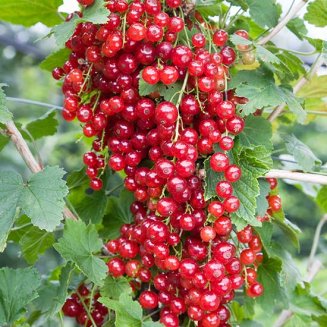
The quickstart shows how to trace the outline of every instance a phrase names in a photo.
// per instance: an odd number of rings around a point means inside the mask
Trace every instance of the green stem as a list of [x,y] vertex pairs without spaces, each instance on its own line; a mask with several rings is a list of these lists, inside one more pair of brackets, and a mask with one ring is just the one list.
[[20,226],[14,227],[10,230],[13,231],[17,231],[26,227],[31,226],[32,226],[32,223],[27,223]]
[[[179,92],[179,96],[176,105],[177,109],[179,110],[179,107],[185,90],[187,85],[188,79],[188,71],[185,76],[185,78],[182,87],[181,91]],[[176,142],[178,138],[179,134],[179,132],[180,122],[181,118],[179,114],[177,120],[176,125],[175,134],[173,142]]]
[[124,185],[124,183],[122,183],[118,185],[105,193],[106,196],[109,196],[118,189]]
[[94,321],[92,316],[88,307],[85,303],[83,298],[77,291],[76,295],[77,294],[87,314],[87,315],[93,326],[97,326]]
[[6,100],[12,102],[22,103],[27,104],[39,106],[53,109],[62,110],[63,110],[63,107],[58,106],[42,102],[26,99],[22,98],[10,97],[6,97]]

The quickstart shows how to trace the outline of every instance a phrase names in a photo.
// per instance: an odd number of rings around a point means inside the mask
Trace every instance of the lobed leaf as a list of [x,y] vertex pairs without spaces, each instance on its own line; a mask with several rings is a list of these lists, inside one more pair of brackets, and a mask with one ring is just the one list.
[[49,27],[53,26],[61,22],[62,20],[59,15],[58,8],[64,2],[61,0],[17,0],[13,1],[0,1],[0,20],[29,27],[39,22],[44,24]]
[[86,276],[97,285],[102,285],[107,273],[107,268],[105,262],[94,255],[94,253],[100,252],[102,246],[102,242],[99,237],[95,227],[95,225],[85,225],[85,223],[81,221],[66,220],[65,226],[63,235],[54,246],[54,247],[65,260],[73,262],[81,271]]
[[0,269],[0,324],[4,325],[11,324],[20,317],[21,314],[26,310],[26,306],[33,300],[38,297],[37,289],[38,289],[41,283],[41,279],[39,274],[35,268],[13,269],[7,267]]

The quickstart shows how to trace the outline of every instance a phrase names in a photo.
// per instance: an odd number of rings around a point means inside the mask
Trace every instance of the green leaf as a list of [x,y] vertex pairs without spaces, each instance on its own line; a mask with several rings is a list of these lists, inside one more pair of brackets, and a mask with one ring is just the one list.
[[8,139],[10,138],[1,134],[0,135],[0,152],[2,151],[4,147],[8,144],[10,139]]
[[0,83],[0,123],[6,124],[7,122],[11,121],[13,117],[12,113],[8,110],[6,102],[6,95],[3,89],[3,88],[7,86],[6,84]]
[[294,80],[297,80],[298,78],[306,73],[302,60],[297,56],[288,51],[284,50],[279,50],[279,51],[276,55],[280,61],[280,64],[275,65],[276,69],[276,76],[277,74],[279,80],[283,83],[287,83]]
[[264,287],[264,291],[263,295],[258,298],[257,297],[257,301],[262,307],[266,312],[271,312],[275,308],[277,304],[282,304],[283,308],[287,308],[287,300],[285,292],[281,285],[279,273],[282,271],[282,261],[277,258],[270,258],[264,262],[259,266],[258,271],[258,281],[262,283]]
[[287,28],[301,40],[303,40],[303,35],[305,35],[309,32],[308,31],[304,23],[303,19],[302,19],[298,17],[292,19],[286,24]]
[[256,219],[255,214],[256,198],[259,194],[259,185],[257,179],[253,176],[249,170],[241,166],[242,170],[242,176],[239,181],[233,184],[234,191],[233,193],[240,201],[240,208],[235,214],[245,220],[249,224],[253,226],[259,226],[262,224]]
[[106,6],[106,1],[104,0],[96,0],[92,6],[88,6],[83,13],[83,20],[87,22],[91,22],[94,24],[106,24],[108,20],[108,17],[110,13]]
[[102,190],[97,192],[93,192],[91,195],[85,194],[86,195],[79,200],[76,204],[74,200],[72,203],[80,218],[86,223],[91,222],[95,224],[100,223],[105,214],[107,203],[107,197],[104,190]]
[[290,309],[294,312],[298,314],[311,317],[315,316],[326,315],[326,305],[325,300],[313,294],[312,294],[309,283],[302,283],[297,285],[290,302],[291,302]]
[[61,0],[17,0],[13,1],[0,1],[0,20],[6,21],[15,24],[24,25],[22,26],[28,27],[40,22],[44,24],[49,27],[54,26],[62,21],[58,13],[58,7],[64,2]]
[[280,64],[281,62],[279,58],[271,52],[264,47],[259,45],[256,45],[256,52],[257,56],[262,62],[267,63]]
[[54,246],[54,247],[61,255],[65,260],[73,262],[82,272],[85,275],[93,282],[97,285],[102,285],[107,273],[107,268],[104,261],[95,256],[94,253],[99,252],[102,246],[102,243],[98,236],[98,234],[94,225],[90,225],[86,226],[84,222],[78,221],[66,220],[63,236]]
[[40,276],[35,268],[13,269],[6,267],[1,269],[0,270],[0,324],[10,324],[17,320],[24,311],[27,305],[38,296],[37,290],[41,282]]
[[273,231],[273,225],[269,222],[263,222],[261,227],[255,227],[255,230],[258,234],[259,235],[265,250],[266,251],[269,256],[271,252],[270,250],[271,246],[271,242]]
[[302,124],[305,122],[307,115],[305,111],[302,106],[301,102],[299,100],[288,88],[281,86],[280,88],[279,86],[280,95],[282,102],[286,103],[290,111],[294,113],[296,117],[298,122]]
[[58,120],[54,117],[56,117],[56,112],[52,112],[47,115],[33,121],[29,123],[21,128],[21,132],[24,139],[29,141],[36,140],[37,140],[43,137],[48,136],[54,135],[57,131],[58,124]]
[[124,293],[131,294],[132,290],[127,279],[123,277],[119,278],[114,278],[111,276],[107,276],[104,282],[104,285],[101,287],[100,292],[102,297],[111,298],[111,299],[118,300],[121,294]]
[[68,58],[71,52],[69,49],[65,48],[62,49],[52,53],[47,57],[40,63],[40,68],[51,72],[54,68],[62,66]]
[[327,186],[323,186],[319,191],[316,199],[317,203],[324,212],[327,212]]
[[[10,234],[10,239],[14,239],[20,245],[24,259],[30,264],[34,264],[38,259],[39,255],[42,254],[54,244],[55,240],[53,233],[46,232],[32,225],[17,229]],[[27,224],[30,220],[25,215],[19,219],[19,224],[15,224],[19,227]]]
[[62,213],[65,205],[64,198],[68,193],[68,190],[65,181],[62,179],[65,173],[64,170],[58,167],[50,167],[48,166],[42,171],[33,175],[27,183],[26,185],[21,185],[23,190],[19,200],[18,206],[22,208],[25,213],[31,220],[34,225],[47,231],[53,231],[60,223],[63,217]]
[[215,189],[218,182],[224,179],[224,178],[223,174],[220,174],[212,170],[210,166],[210,158],[208,158],[204,161],[205,177],[204,197],[206,201],[207,201],[212,198],[217,196]]
[[124,224],[133,222],[133,218],[129,208],[131,204],[134,200],[133,194],[127,190],[123,190],[118,198],[113,196],[109,198],[107,206],[106,214],[103,220],[104,230],[100,233],[109,239],[113,239],[119,236],[120,232],[119,233],[120,227]]
[[195,7],[198,12],[206,19],[210,16],[217,16],[221,14],[222,12],[222,10],[221,5],[219,0],[196,0],[195,3]]
[[281,210],[277,212],[273,212],[273,223],[277,225],[287,237],[289,239],[290,239],[294,246],[298,249],[299,249],[300,245],[299,240],[299,236],[301,233],[301,231],[298,226],[293,223],[287,219],[286,220],[285,215],[282,208]]
[[269,194],[270,190],[270,184],[264,179],[259,179],[259,185],[260,191],[259,195],[256,199],[256,212],[258,216],[263,217],[264,217],[269,206],[266,197]]
[[247,0],[227,0],[227,2],[228,2],[235,6],[239,6],[244,10],[248,9],[248,7],[246,1]]
[[120,327],[132,326],[135,327],[159,327],[164,325],[157,322],[152,322],[151,318],[144,320],[143,317],[143,311],[138,301],[133,301],[132,297],[126,292],[120,294],[119,300],[112,300],[106,297],[100,297],[99,302],[104,304],[107,307],[115,311],[115,326]]
[[242,105],[243,114],[248,115],[254,112],[258,109],[261,109],[267,107],[275,107],[281,104],[286,104],[295,115],[300,123],[305,122],[306,114],[299,101],[289,89],[284,86],[276,86],[272,72],[264,68],[260,68],[256,70],[246,71],[239,71],[233,78],[229,88],[236,88],[236,94],[239,96],[248,98],[249,100],[246,104]]
[[304,14],[304,19],[311,24],[318,27],[325,27],[327,24],[327,1],[325,0],[316,0],[312,2],[307,6],[307,11],[305,15]]
[[68,40],[73,34],[78,23],[82,22],[83,21],[76,13],[73,18],[69,21],[56,26],[52,28],[50,34],[53,34],[55,38],[56,42],[56,43],[59,48],[60,49],[65,47],[65,44]]
[[320,166],[322,163],[320,159],[318,159],[308,146],[303,143],[299,140],[293,135],[286,135],[285,140],[286,150],[287,148],[288,153],[292,155],[297,162],[303,169],[305,171],[312,171],[313,169],[316,165]]
[[259,116],[253,116],[251,115],[245,118],[245,127],[241,134],[239,134],[239,141],[241,146],[252,148],[256,146],[262,145],[268,149],[268,150],[272,150],[273,146],[271,141],[272,135],[272,130],[271,123],[263,117]]
[[39,311],[44,315],[48,317],[52,317],[56,315],[61,309],[66,300],[67,296],[67,292],[73,270],[72,264],[68,264],[61,269],[59,281],[59,285],[54,283],[46,283],[44,286],[40,288],[39,292],[39,296],[36,301],[36,305]]
[[17,205],[22,194],[23,188],[23,181],[21,176],[16,173],[12,172],[0,172],[0,229],[0,253],[4,250],[6,246],[6,241],[10,231],[14,223],[16,215]]
[[109,299],[102,296],[98,301],[103,304],[110,309],[115,310],[115,326],[120,327],[126,326],[141,327],[142,325],[142,310],[140,304],[133,300],[128,294],[122,293],[119,298],[119,301]]
[[236,34],[234,34],[230,36],[230,41],[235,45],[252,45],[253,43],[253,42],[240,36]]
[[278,8],[273,0],[263,0],[259,1],[255,0],[246,0],[247,6],[248,4],[250,14],[252,19],[261,26],[270,28],[276,26],[278,22],[279,16]]

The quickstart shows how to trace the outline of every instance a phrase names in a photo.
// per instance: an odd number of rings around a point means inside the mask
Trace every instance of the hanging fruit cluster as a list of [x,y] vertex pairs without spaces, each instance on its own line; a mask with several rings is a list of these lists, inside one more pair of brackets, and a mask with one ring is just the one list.
[[[233,300],[235,291],[244,288],[248,297],[259,297],[263,292],[263,287],[257,280],[257,268],[263,257],[261,240],[250,225],[235,235],[230,215],[238,210],[241,201],[233,194],[233,184],[239,180],[242,173],[240,167],[231,163],[229,152],[234,147],[234,139],[244,128],[244,121],[238,114],[236,106],[247,101],[234,95],[232,91],[227,91],[227,83],[230,78],[229,69],[236,59],[236,52],[228,44],[228,35],[223,29],[216,29],[204,21],[198,12],[184,14],[182,0],[146,0],[142,1],[110,0],[106,6],[111,11],[107,24],[80,23],[66,45],[72,52],[64,66],[53,71],[54,79],[63,79],[64,106],[63,117],[68,121],[76,119],[82,123],[84,136],[94,138],[92,150],[83,157],[92,190],[102,189],[101,175],[107,166],[113,170],[125,172],[125,188],[134,194],[135,200],[130,209],[134,217],[134,223],[122,226],[120,238],[108,242],[106,246],[111,257],[107,263],[109,272],[114,277],[127,276],[132,281],[140,304],[146,310],[160,310],[160,322],[165,326],[179,326],[184,319],[189,319],[204,327],[228,326],[229,314],[228,303]],[[204,192],[204,161],[209,158],[212,171],[222,174],[216,186],[217,199],[206,202]],[[169,99],[159,92],[175,85],[179,86]],[[145,96],[140,95],[140,83],[148,85],[151,92]],[[84,6],[92,5],[94,1],[79,0]],[[248,38],[247,31],[236,31],[241,37]]]

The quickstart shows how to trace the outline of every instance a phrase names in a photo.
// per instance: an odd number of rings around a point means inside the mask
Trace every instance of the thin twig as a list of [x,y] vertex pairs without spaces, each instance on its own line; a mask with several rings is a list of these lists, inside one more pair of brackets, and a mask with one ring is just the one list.
[[[320,67],[322,63],[322,57],[323,56],[319,55],[308,73],[299,80],[293,88],[294,95],[310,80],[310,79],[317,71]],[[286,105],[285,103],[284,103],[280,105],[269,115],[268,120],[271,122],[277,118],[282,112]]]
[[307,265],[308,273],[309,273],[314,260],[315,255],[318,248],[319,241],[322,229],[324,225],[327,221],[327,214],[325,214],[321,219],[316,228],[314,237],[311,249],[310,254],[308,261],[308,267]]
[[309,0],[301,0],[287,13],[273,29],[269,34],[261,39],[258,43],[259,45],[263,45],[270,41],[275,35],[279,33],[296,14],[305,6],[308,1]]
[[268,178],[286,179],[298,181],[303,182],[314,183],[316,184],[327,185],[327,175],[318,174],[310,173],[295,172],[291,171],[283,170],[272,169],[264,176]]
[[[27,166],[33,173],[37,173],[41,171],[42,171],[43,167],[42,167],[41,163],[37,162],[37,161],[30,150],[26,142],[17,128],[13,121],[9,121],[11,122],[6,123],[6,130],[7,128],[6,134],[10,137],[16,148],[25,162]],[[63,211],[64,216],[69,219],[77,220],[77,219],[71,211],[66,207],[65,207]]]

